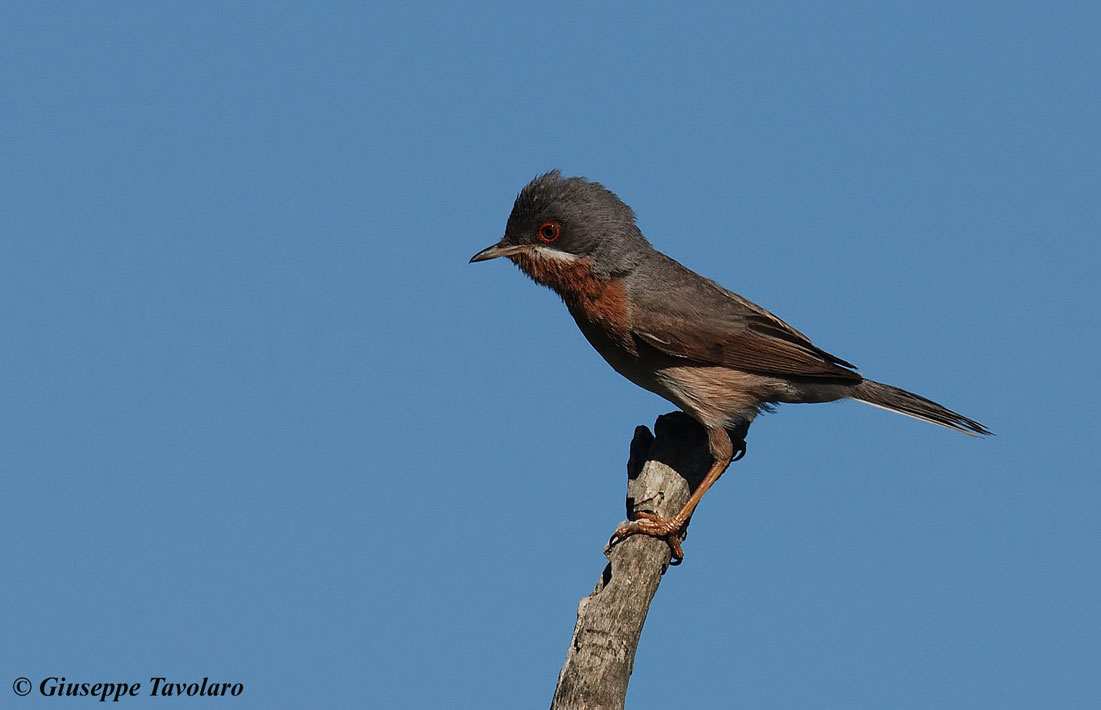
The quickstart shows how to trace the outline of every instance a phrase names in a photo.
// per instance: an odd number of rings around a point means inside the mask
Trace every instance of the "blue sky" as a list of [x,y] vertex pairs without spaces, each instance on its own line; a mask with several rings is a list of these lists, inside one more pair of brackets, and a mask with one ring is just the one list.
[[[557,299],[502,262],[468,265],[467,258],[500,237],[516,191],[551,167],[602,181],[636,209],[642,229],[659,249],[773,311],[871,377],[915,390],[981,421],[999,434],[983,442],[854,403],[784,407],[753,425],[747,454],[703,500],[685,546],[687,561],[665,577],[644,632],[627,701],[631,708],[1081,708],[1101,705],[1101,472],[1097,463],[1099,202],[1101,175],[1099,10],[1086,3],[855,4],[697,3],[685,10],[662,4],[269,4],[29,3],[0,10],[0,364],[0,460],[5,498],[0,667],[4,682],[64,675],[71,681],[242,681],[234,707],[538,708],[549,702],[581,599],[602,570],[601,545],[621,519],[630,433],[673,406],[619,378],[588,346]],[[33,694],[4,706],[56,703]]]

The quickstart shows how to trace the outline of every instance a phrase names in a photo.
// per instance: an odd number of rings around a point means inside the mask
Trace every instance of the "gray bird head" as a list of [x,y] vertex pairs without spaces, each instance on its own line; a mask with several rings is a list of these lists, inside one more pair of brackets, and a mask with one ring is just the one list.
[[594,275],[609,277],[629,272],[652,248],[636,225],[633,210],[600,184],[580,177],[563,178],[557,169],[533,179],[517,196],[502,241],[476,254],[471,262],[526,252],[537,257],[588,257],[592,262]]

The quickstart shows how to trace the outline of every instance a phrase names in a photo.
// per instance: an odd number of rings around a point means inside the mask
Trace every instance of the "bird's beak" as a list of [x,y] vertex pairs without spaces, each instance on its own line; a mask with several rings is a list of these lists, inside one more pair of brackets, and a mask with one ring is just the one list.
[[473,263],[492,259],[500,257],[507,257],[528,250],[530,247],[526,245],[507,244],[502,241],[477,253],[470,259],[469,263]]

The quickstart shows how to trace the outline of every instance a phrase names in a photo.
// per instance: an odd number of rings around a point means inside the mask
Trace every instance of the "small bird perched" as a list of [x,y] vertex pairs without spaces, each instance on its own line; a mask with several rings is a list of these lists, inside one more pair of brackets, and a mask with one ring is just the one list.
[[557,169],[535,178],[517,196],[502,240],[471,257],[471,263],[507,256],[533,280],[558,292],[586,339],[615,370],[634,383],[671,401],[706,427],[713,465],[681,510],[669,519],[645,513],[616,531],[615,538],[642,533],[667,540],[675,564],[683,558],[680,533],[702,496],[732,462],[745,454],[745,434],[756,415],[777,403],[817,403],[849,398],[972,435],[991,434],[983,425],[916,394],[863,378],[850,363],[818,348],[805,336],[768,311],[692,271],[652,247],[636,225],[634,211],[599,183],[576,177],[562,178]]

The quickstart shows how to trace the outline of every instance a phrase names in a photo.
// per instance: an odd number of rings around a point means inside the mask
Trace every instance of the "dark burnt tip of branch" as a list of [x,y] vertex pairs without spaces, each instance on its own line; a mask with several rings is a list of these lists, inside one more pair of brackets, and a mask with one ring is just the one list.
[[713,460],[709,449],[707,432],[700,423],[682,412],[677,411],[661,415],[657,420],[654,428],[656,435],[653,443],[649,450],[649,458],[667,465],[685,478],[691,490],[695,490],[706,474]]
[[640,474],[646,462],[649,458],[650,449],[654,441],[654,436],[646,426],[641,425],[636,427],[630,446],[627,467],[628,480],[635,480]]

